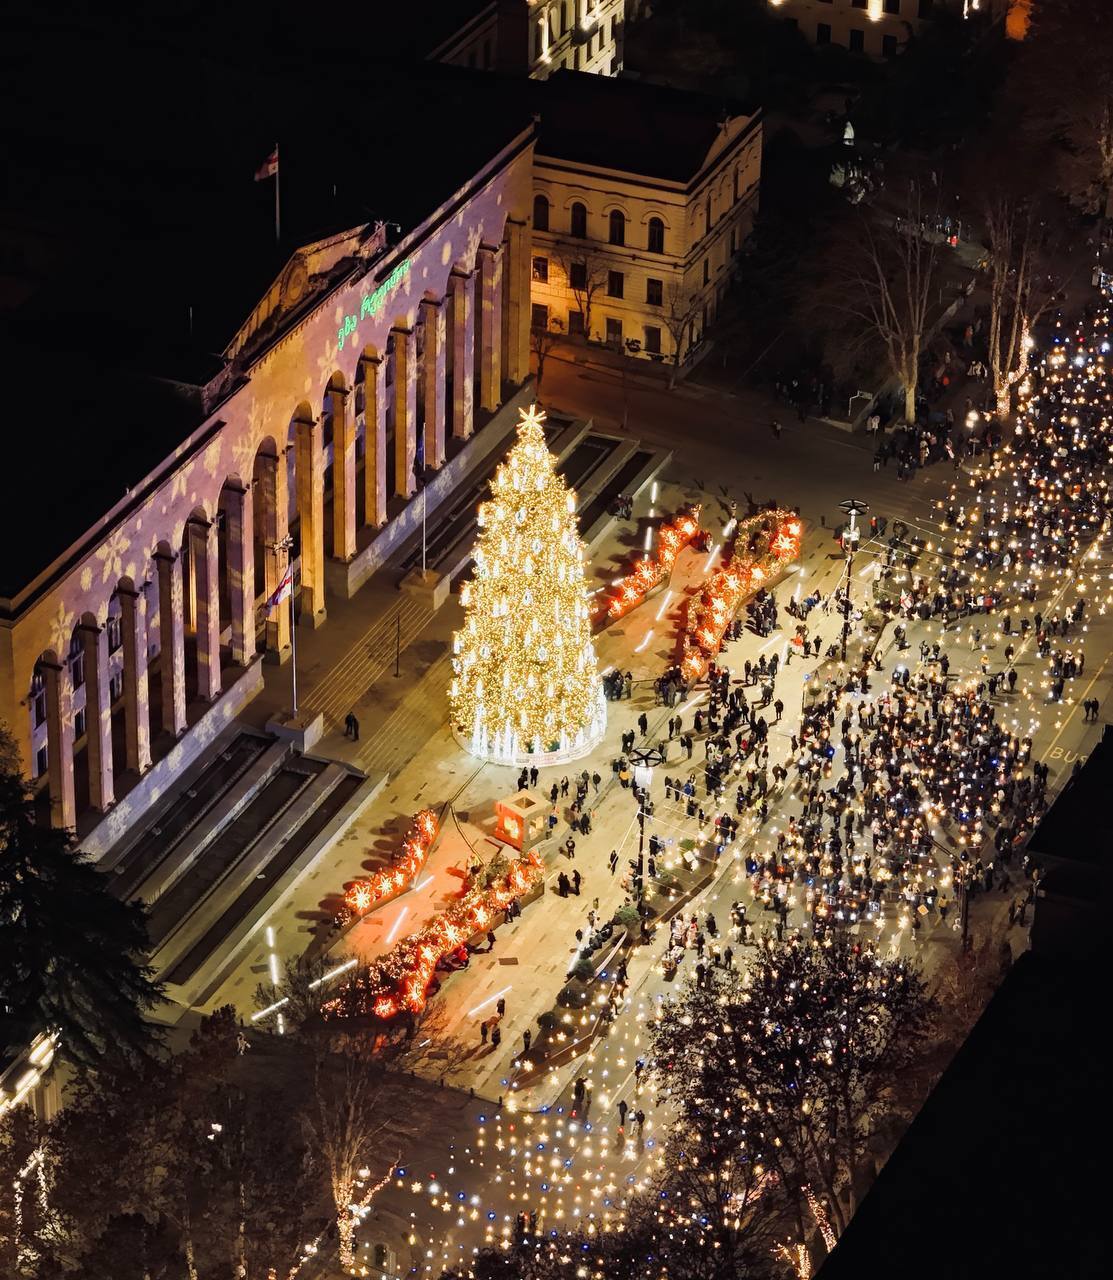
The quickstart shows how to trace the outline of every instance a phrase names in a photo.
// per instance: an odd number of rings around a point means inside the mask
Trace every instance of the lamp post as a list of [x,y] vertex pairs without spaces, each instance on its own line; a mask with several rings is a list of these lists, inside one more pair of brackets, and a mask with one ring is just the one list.
[[840,508],[848,515],[848,524],[843,534],[844,550],[846,554],[846,592],[844,621],[841,634],[841,656],[845,663],[847,655],[847,644],[850,626],[852,573],[854,554],[860,537],[856,519],[867,512],[869,508],[868,503],[857,499],[847,499],[840,503]]
[[646,813],[642,796],[647,796],[652,779],[654,767],[664,762],[664,752],[655,746],[645,748],[634,748],[630,753],[630,759],[633,766],[634,782],[639,791],[638,812],[639,834],[638,868],[637,875],[637,899],[639,914],[644,898],[645,874],[645,823]]

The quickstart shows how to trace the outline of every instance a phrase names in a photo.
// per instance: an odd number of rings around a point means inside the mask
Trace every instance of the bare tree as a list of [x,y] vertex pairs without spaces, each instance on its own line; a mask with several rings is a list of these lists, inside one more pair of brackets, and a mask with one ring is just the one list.
[[337,1222],[340,1266],[347,1271],[355,1265],[355,1228],[377,1192],[386,1184],[401,1158],[401,1151],[395,1146],[391,1155],[385,1157],[380,1149],[400,1141],[400,1116],[406,1114],[384,1072],[373,1065],[365,1054],[356,1052],[327,1058],[321,1055],[315,1064],[313,1103],[303,1115],[307,1132],[326,1169]]
[[530,332],[530,347],[536,361],[536,389],[539,395],[543,381],[545,363],[550,353],[560,338],[563,327],[558,319],[554,318],[549,320],[547,327],[536,325],[532,326]]
[[906,201],[896,217],[879,219],[876,211],[868,209],[842,227],[826,250],[832,267],[825,288],[827,310],[856,326],[856,333],[838,335],[844,347],[865,346],[879,348],[891,376],[898,380],[904,393],[906,421],[915,420],[920,358],[927,342],[931,301],[937,282],[938,250],[943,238],[938,229],[938,209],[934,202],[925,202],[919,182],[910,181]]
[[673,349],[669,374],[668,388],[672,389],[675,385],[680,363],[684,352],[684,344],[688,337],[692,323],[701,312],[701,304],[698,294],[678,281],[671,281],[666,288],[662,317],[673,344]]
[[571,245],[559,244],[553,259],[564,274],[568,287],[583,318],[583,330],[585,338],[591,339],[591,317],[594,298],[607,284],[609,269],[608,261],[602,254],[582,244]]
[[[1042,307],[1033,296],[1035,269],[1034,219],[1031,205],[1011,198],[1003,193],[987,199],[982,209],[989,241],[988,256],[990,310],[987,340],[990,372],[996,399],[997,415],[1004,420],[1010,412],[1012,387],[1027,375],[1032,340],[1030,330]],[[1051,291],[1045,289],[1046,299],[1050,299]]]

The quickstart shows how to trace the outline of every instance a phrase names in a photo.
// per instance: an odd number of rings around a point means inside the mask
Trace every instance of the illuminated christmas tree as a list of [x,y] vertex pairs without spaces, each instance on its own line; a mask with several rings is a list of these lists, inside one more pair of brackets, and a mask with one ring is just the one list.
[[586,753],[601,739],[605,726],[605,702],[592,640],[585,572],[585,552],[575,518],[575,496],[557,473],[542,430],[544,413],[533,406],[521,411],[517,442],[492,480],[492,499],[480,506],[474,577],[461,594],[467,620],[453,638],[453,679],[450,689],[451,716],[458,737],[474,756],[504,763],[541,763],[572,759]]

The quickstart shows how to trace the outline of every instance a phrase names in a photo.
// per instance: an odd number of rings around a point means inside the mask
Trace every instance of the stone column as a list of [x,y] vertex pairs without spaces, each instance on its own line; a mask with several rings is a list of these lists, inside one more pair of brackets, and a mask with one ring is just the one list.
[[48,776],[51,824],[55,828],[72,829],[76,823],[76,809],[73,770],[73,731],[71,674],[67,664],[41,662],[39,667],[45,679],[47,703],[48,751]]
[[184,650],[183,591],[181,561],[177,554],[160,552],[155,555],[159,578],[160,672],[162,704],[162,728],[177,738],[187,729]]
[[247,666],[256,653],[254,515],[250,486],[228,485],[225,490],[227,499],[224,510],[231,617],[231,639],[232,659],[238,666]]
[[220,658],[219,568],[218,541],[215,523],[192,519],[189,523],[191,543],[191,556],[196,584],[196,627],[198,696],[210,702],[219,696],[221,685]]
[[[267,600],[273,596],[286,569],[287,552],[275,550],[276,544],[289,535],[287,460],[283,452],[276,457],[262,454],[257,459],[258,477],[256,483],[262,484],[264,580],[264,587]],[[268,613],[265,629],[265,661],[284,663],[290,657],[290,607],[287,601],[282,606]]]
[[147,604],[144,592],[122,587],[118,592],[121,608],[125,734],[125,759],[127,768],[142,775],[151,764],[150,745],[148,674]]
[[356,437],[354,420],[348,411],[348,391],[331,387],[328,393],[331,402],[333,433],[333,557],[344,562],[350,561],[356,553]]
[[450,277],[450,292],[453,326],[453,436],[460,439],[469,439],[473,430],[473,405],[474,333],[474,318],[472,302],[474,273],[462,273],[454,271]]
[[493,413],[501,403],[502,273],[502,251],[500,246],[494,249],[481,248],[479,255],[481,290],[480,319],[481,335],[480,370],[480,404],[483,409]]
[[416,335],[413,329],[394,328],[392,332],[394,343],[394,377],[393,381],[395,460],[394,493],[408,499],[415,491],[414,469],[416,452]]
[[103,628],[84,625],[79,628],[84,656],[86,699],[86,728],[90,802],[93,808],[104,813],[114,802],[111,705],[109,680],[107,639]]
[[363,356],[362,361],[364,376],[365,464],[364,481],[365,503],[365,526],[373,528],[381,528],[387,520],[385,415],[386,405],[385,364],[380,356]]
[[526,380],[530,369],[529,335],[531,312],[530,262],[529,238],[525,222],[507,221],[508,255],[507,268],[508,278],[506,332],[507,338],[504,363],[504,375],[507,381],[516,386]]
[[426,468],[439,469],[445,460],[445,433],[446,317],[443,303],[426,299],[422,303],[425,339],[424,354],[424,458]]
[[324,517],[324,477],[321,422],[300,420],[295,423],[297,456],[297,493],[300,528],[301,592],[301,622],[311,627],[319,626],[326,618],[325,599],[323,527]]

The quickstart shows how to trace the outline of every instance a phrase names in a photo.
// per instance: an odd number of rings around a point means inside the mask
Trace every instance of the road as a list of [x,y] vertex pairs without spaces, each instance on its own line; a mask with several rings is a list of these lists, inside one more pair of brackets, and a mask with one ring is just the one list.
[[[667,1114],[646,1091],[635,1088],[635,1065],[646,1050],[646,1023],[671,989],[658,963],[666,942],[661,937],[633,955],[626,1001],[605,1038],[575,1066],[554,1104],[540,1111],[474,1102],[451,1138],[428,1134],[409,1165],[381,1195],[364,1238],[410,1233],[398,1259],[399,1271],[433,1276],[465,1261],[477,1246],[510,1238],[515,1215],[524,1208],[538,1211],[548,1229],[589,1224],[604,1228],[628,1195],[660,1169]],[[676,451],[669,479],[725,517],[728,494],[797,505],[813,524],[800,566],[777,590],[781,600],[798,589],[830,591],[844,572],[844,561],[825,529],[841,519],[837,504],[846,497],[864,497],[873,513],[903,520],[933,548],[939,549],[941,503],[966,475],[938,465],[904,483],[891,471],[874,472],[864,445],[821,424],[787,422],[779,440],[768,429],[770,407],[754,399],[681,392],[671,396],[632,385],[627,390],[631,433]],[[1046,665],[1026,642],[1016,655],[1017,688],[996,698],[997,716],[1019,736],[1032,735],[1034,758],[1048,761],[1053,791],[1097,740],[1103,726],[1082,721],[1081,700],[1095,697],[1104,703],[1111,689],[1113,542],[1095,541],[1083,565],[1044,581],[1045,614],[1072,603],[1077,591],[1091,601],[1083,644],[1090,661],[1084,676],[1069,683],[1066,701],[1049,704]],[[978,674],[983,650],[993,671],[1004,667],[999,615],[974,617],[944,633],[938,622],[908,624],[909,649],[898,650],[888,626],[879,648],[883,670],[872,679],[874,690],[887,686],[896,666],[915,662],[920,641],[941,642],[951,656],[953,678]],[[622,419],[623,391],[616,378],[549,361],[545,401],[614,429]],[[637,850],[634,808],[628,792],[615,792],[600,815],[598,835],[580,843],[586,875],[602,871],[607,852],[617,842],[624,858]],[[732,858],[724,856],[715,879],[691,907],[702,917],[712,911],[724,929],[732,900],[751,901],[741,865],[746,832]],[[771,759],[787,756],[804,669],[798,662],[781,671],[777,692],[786,704],[785,720],[772,731]],[[660,773],[653,785],[656,832],[668,841],[695,834],[695,821],[664,799]],[[958,946],[951,921],[926,928],[915,944],[927,968]],[[727,660],[736,671],[745,659],[785,651],[786,633],[766,639],[750,633],[729,648]],[[866,539],[855,558],[854,595],[866,591],[882,546]],[[764,836],[775,834],[801,806],[791,792],[772,807]],[[579,1073],[589,1081],[587,1117],[570,1117],[570,1076]],[[976,903],[976,928],[1004,915],[1007,898],[995,895]],[[894,951],[912,948],[911,935],[889,911],[883,934]],[[648,1113],[643,1130],[630,1121],[620,1132],[616,1104],[620,1098]],[[631,647],[655,624],[648,606],[627,625]],[[633,724],[639,707],[615,705]],[[539,1007],[546,1007],[550,993],[539,993]]]

